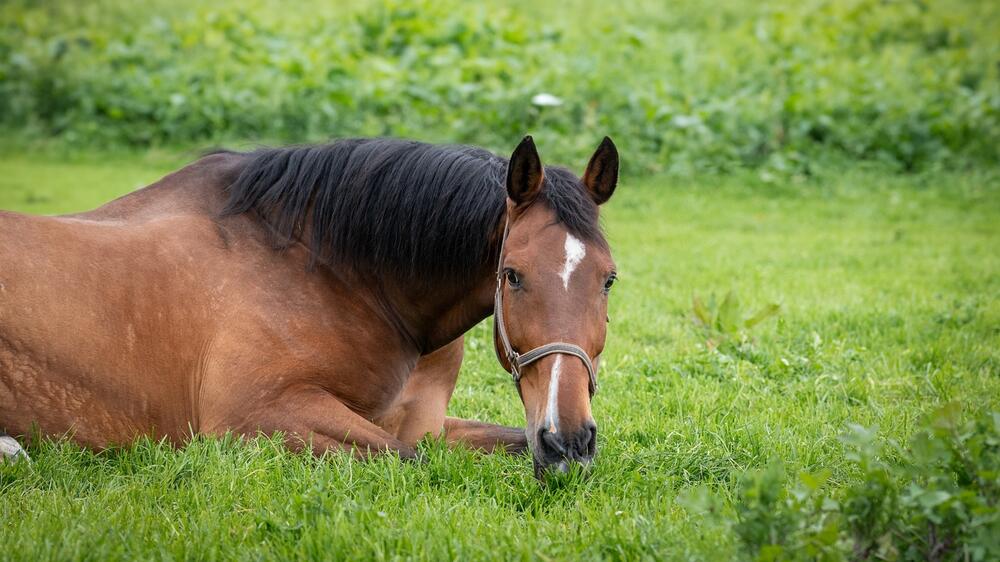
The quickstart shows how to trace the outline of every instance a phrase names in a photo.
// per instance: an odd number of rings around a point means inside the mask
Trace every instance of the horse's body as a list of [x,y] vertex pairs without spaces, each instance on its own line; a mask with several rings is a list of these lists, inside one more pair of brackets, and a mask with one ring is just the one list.
[[351,255],[328,256],[317,266],[317,249],[308,240],[322,224],[305,219],[323,203],[313,194],[282,239],[280,219],[270,213],[276,203],[257,196],[245,209],[230,188],[239,180],[253,188],[254,154],[222,153],[209,156],[149,186],[88,213],[43,218],[0,211],[0,432],[26,436],[36,426],[43,435],[68,437],[94,448],[129,442],[139,436],[165,437],[178,445],[193,434],[283,432],[293,447],[308,442],[317,452],[352,447],[359,453],[388,449],[412,457],[416,441],[429,433],[484,449],[523,450],[528,444],[523,430],[444,417],[462,359],[462,334],[492,312],[495,248],[503,225],[492,219],[478,238],[489,242],[475,267],[456,279],[423,283],[404,272],[351,263]]

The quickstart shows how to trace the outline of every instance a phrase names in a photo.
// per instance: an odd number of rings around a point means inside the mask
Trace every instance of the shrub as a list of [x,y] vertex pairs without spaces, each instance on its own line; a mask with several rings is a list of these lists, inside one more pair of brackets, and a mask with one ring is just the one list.
[[122,0],[83,3],[8,1],[0,15],[0,126],[37,132],[71,142],[111,146],[273,140],[297,141],[356,135],[394,135],[479,144],[507,152],[526,131],[537,135],[548,159],[581,162],[602,135],[612,134],[627,156],[627,172],[721,171],[756,165],[778,173],[811,174],[830,157],[877,160],[902,169],[975,161],[994,162],[1000,154],[1000,82],[998,75],[1000,8],[996,3],[952,0],[940,2],[862,0],[767,4],[745,1],[665,6],[654,0],[566,5],[488,2],[474,6],[454,0],[372,0],[345,7],[336,2],[287,4],[264,0],[213,2],[148,0],[142,7]]
[[733,530],[750,558],[765,560],[995,560],[1000,558],[1000,414],[994,413],[963,421],[958,405],[953,402],[933,412],[904,448],[892,442],[880,442],[874,430],[852,424],[843,439],[848,457],[857,472],[846,485],[838,488],[829,485],[830,473],[800,474],[794,487],[788,488],[783,467],[777,463],[743,476],[739,488]]

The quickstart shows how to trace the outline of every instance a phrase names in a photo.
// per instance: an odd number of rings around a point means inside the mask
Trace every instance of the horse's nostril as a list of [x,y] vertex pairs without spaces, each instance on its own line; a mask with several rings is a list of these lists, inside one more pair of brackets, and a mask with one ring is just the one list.
[[539,430],[538,441],[542,450],[545,454],[545,456],[555,458],[566,456],[566,446],[558,433],[543,429]]
[[577,451],[581,459],[587,460],[592,458],[596,453],[597,426],[592,420],[583,425],[580,431],[580,437],[577,446]]

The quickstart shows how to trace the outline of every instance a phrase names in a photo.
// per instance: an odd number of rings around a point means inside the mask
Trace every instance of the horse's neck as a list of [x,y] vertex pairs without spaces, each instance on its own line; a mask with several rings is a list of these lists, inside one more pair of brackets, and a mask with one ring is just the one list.
[[466,282],[445,287],[439,285],[419,287],[404,283],[387,285],[385,292],[388,300],[392,305],[393,311],[406,335],[422,352],[430,352],[455,340],[492,313],[495,279],[491,269],[484,269],[483,274]]
[[493,313],[496,284],[496,266],[501,239],[504,234],[504,224],[500,223],[489,238],[488,242],[495,250],[486,253],[486,263],[480,264],[475,273],[466,279],[428,283],[401,282],[384,284],[385,301],[392,304],[394,314],[407,331],[406,336],[424,352],[430,352],[452,342]]
[[454,340],[465,333],[488,316],[493,313],[493,307],[495,287],[494,275],[490,269],[490,273],[482,278],[473,286],[442,315],[439,322],[439,327],[434,334],[434,340],[442,345]]

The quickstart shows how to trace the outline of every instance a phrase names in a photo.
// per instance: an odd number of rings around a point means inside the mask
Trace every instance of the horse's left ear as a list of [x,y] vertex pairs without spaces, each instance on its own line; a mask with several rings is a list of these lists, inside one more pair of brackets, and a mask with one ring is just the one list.
[[544,171],[532,137],[529,135],[524,138],[515,150],[510,159],[507,172],[506,185],[509,199],[519,206],[525,207],[531,204],[541,191],[544,179]]
[[597,205],[601,205],[611,197],[617,185],[619,169],[619,155],[616,147],[609,137],[605,137],[590,160],[582,179],[584,185]]

